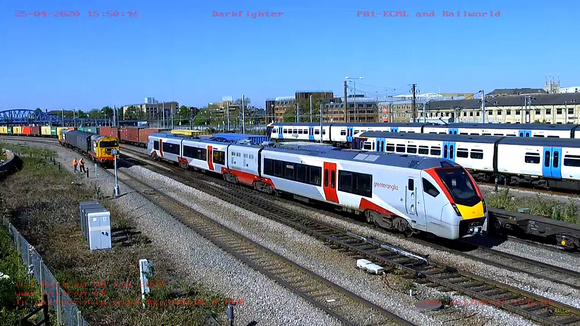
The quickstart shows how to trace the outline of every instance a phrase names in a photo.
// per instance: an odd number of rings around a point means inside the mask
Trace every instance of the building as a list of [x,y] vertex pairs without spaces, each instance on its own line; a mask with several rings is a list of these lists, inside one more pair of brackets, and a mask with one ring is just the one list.
[[171,102],[155,103],[146,103],[126,105],[121,107],[122,116],[124,120],[133,119],[142,120],[146,120],[149,126],[163,126],[161,125],[169,126],[171,119],[171,117],[176,115],[179,105],[177,101],[169,101]]
[[145,100],[145,104],[156,104],[159,102],[153,97],[146,97]]
[[[274,101],[275,101],[274,108],[273,107],[274,113],[274,118],[275,122],[284,122],[284,116],[288,110],[293,110],[297,107],[295,105],[296,101],[295,96],[284,96],[282,97],[276,97]],[[297,113],[294,112],[294,118]]]
[[266,124],[268,124],[274,122],[275,118],[275,109],[276,99],[274,98],[270,98],[265,100],[265,120]]
[[[553,124],[580,123],[580,93],[562,93],[554,94],[536,93],[538,94],[486,97],[485,114],[485,122],[514,124],[523,123],[544,123]],[[443,117],[454,118],[455,122],[483,122],[483,113],[481,107],[481,99],[461,100],[431,101],[426,102],[427,118],[439,118]]]
[[[384,102],[379,103],[381,115],[380,120],[381,122],[402,123],[407,123],[412,122],[413,116],[413,106],[412,95],[397,95]],[[473,99],[475,94],[473,93],[426,93],[424,94],[416,95],[415,104],[415,109],[417,113],[416,119],[422,117],[419,112],[423,112],[423,106],[430,101],[457,100]]]
[[493,97],[504,96],[522,95],[539,94],[544,94],[548,93],[545,90],[537,88],[516,88],[512,89],[496,89],[490,93],[486,94],[486,97],[495,98]]

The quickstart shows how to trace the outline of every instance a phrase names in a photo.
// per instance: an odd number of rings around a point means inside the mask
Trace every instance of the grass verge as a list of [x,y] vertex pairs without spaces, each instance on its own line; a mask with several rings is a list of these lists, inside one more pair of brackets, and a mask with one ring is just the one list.
[[533,197],[517,197],[511,194],[509,189],[506,189],[499,192],[488,194],[485,199],[487,204],[492,207],[496,207],[515,212],[522,208],[530,208],[530,214],[543,216],[566,222],[580,224],[580,219],[578,215],[578,209],[577,205],[573,200],[569,200],[567,203],[563,203],[553,200],[546,199],[538,194]]
[[[2,210],[6,210],[11,217],[11,221],[43,257],[44,261],[68,294],[82,312],[84,318],[90,323],[96,325],[193,325],[207,324],[208,318],[224,313],[224,297],[208,290],[199,284],[188,284],[182,281],[183,277],[178,271],[172,270],[171,263],[164,258],[162,253],[152,247],[147,237],[134,229],[132,221],[118,214],[114,207],[101,201],[111,212],[111,227],[116,236],[111,250],[91,252],[80,228],[79,201],[96,200],[94,192],[78,182],[77,176],[60,169],[43,158],[51,153],[20,146],[3,145],[17,152],[25,154],[23,170],[8,177],[0,183],[0,198],[4,198]],[[145,258],[155,262],[155,285],[148,296],[149,302],[143,309],[141,298],[138,260]]]

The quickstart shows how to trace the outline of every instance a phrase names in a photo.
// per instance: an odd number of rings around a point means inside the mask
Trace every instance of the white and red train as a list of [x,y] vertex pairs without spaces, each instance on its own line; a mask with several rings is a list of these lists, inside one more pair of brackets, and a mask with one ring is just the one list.
[[364,213],[368,222],[375,223],[385,228],[398,230],[405,233],[424,232],[448,239],[456,239],[466,235],[480,232],[488,215],[483,198],[473,179],[465,169],[454,163],[444,159],[391,154],[339,150],[328,147],[290,145],[279,148],[229,143],[157,133],[149,136],[147,151],[152,157],[178,163],[182,167],[214,172],[223,176],[225,180],[250,186],[267,193],[286,193],[310,200],[328,203],[339,206],[346,211]]

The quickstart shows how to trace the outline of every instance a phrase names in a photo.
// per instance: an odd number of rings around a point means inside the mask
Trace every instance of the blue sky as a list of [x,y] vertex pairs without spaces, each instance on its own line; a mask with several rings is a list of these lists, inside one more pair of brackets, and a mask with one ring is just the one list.
[[[0,4],[0,95],[0,110],[9,108],[78,109],[87,110],[104,106],[140,103],[148,96],[167,101],[175,100],[184,105],[203,107],[209,102],[219,102],[223,96],[250,97],[254,105],[263,107],[265,98],[292,96],[296,90],[331,90],[341,96],[345,76],[363,76],[363,80],[357,82],[357,92],[380,97],[409,93],[409,84],[416,83],[420,92],[471,92],[516,87],[543,87],[546,74],[560,75],[562,86],[580,85],[577,41],[579,2],[575,1],[409,1],[164,1],[58,1],[3,0]],[[452,12],[500,12],[500,17],[441,17],[444,10]],[[283,12],[281,17],[251,18],[246,14],[260,12]],[[406,11],[409,17],[382,17],[381,13],[393,10]],[[80,12],[80,17],[51,17],[60,10]],[[242,17],[213,17],[213,12],[242,12]],[[357,11],[375,11],[375,17],[357,17]],[[416,17],[416,12],[433,12],[435,17]],[[106,10],[119,11],[119,17],[106,17]],[[48,17],[33,17],[36,11],[47,12]],[[89,11],[101,11],[101,17],[89,17]],[[15,17],[20,11],[27,11],[29,17]],[[139,17],[129,17],[127,11],[138,12]]]

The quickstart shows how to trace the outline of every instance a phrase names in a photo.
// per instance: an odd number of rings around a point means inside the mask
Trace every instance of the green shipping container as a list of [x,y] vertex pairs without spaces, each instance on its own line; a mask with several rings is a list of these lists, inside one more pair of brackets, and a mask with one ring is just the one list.
[[51,136],[53,136],[57,137],[57,127],[53,126],[51,126]]
[[12,131],[13,127],[12,126],[8,126],[7,129],[7,134],[13,134],[13,129]]

